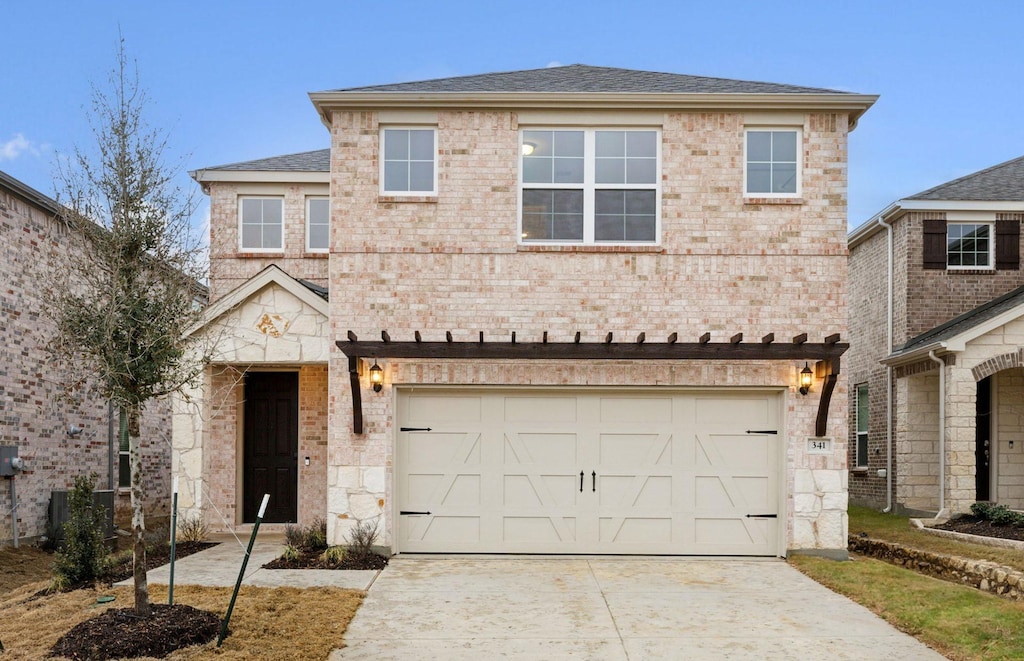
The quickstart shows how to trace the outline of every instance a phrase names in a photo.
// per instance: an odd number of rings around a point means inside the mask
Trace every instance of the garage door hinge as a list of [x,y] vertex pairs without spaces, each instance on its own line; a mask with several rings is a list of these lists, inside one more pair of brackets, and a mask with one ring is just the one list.
[[758,515],[747,514],[745,518],[777,518],[777,514],[756,514]]
[[406,427],[400,427],[400,432],[410,432],[425,431],[427,432],[432,431],[432,428]]
[[777,435],[779,431],[775,430],[747,430],[746,433],[749,434],[762,434]]
[[431,515],[431,511],[400,511],[399,514],[402,515]]

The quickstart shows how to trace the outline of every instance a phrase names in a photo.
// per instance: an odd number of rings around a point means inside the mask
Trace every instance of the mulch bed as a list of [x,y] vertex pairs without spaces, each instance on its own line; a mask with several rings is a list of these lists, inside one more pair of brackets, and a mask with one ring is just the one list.
[[951,519],[942,525],[934,526],[934,528],[951,531],[988,537],[1024,541],[1024,528],[1013,525],[997,525],[989,520],[969,515],[964,515]]
[[286,560],[282,556],[261,566],[267,569],[319,569],[342,570],[381,570],[388,564],[388,559],[375,553],[363,554],[356,554],[346,553],[340,563],[325,562],[321,557],[322,552],[316,551],[300,551],[299,557],[294,560]]
[[136,617],[132,608],[111,609],[74,627],[51,648],[51,656],[61,656],[73,659],[102,660],[145,656],[161,658],[180,648],[210,642],[218,633],[221,624],[218,616],[210,612],[179,604],[174,605],[152,604],[153,616],[144,620]]
[[[152,551],[147,551],[146,558],[146,570],[148,571],[170,563],[170,546],[161,547]],[[193,554],[217,545],[216,543],[204,542],[176,542],[175,557],[178,560]],[[112,583],[133,578],[133,561],[130,555],[126,560],[116,567],[112,568],[108,580]]]

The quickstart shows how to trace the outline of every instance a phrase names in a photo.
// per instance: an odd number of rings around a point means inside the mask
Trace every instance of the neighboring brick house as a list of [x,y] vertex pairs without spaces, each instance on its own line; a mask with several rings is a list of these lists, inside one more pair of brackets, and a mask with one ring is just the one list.
[[[78,474],[96,473],[98,489],[116,490],[115,508],[120,522],[130,515],[127,469],[127,447],[121,449],[117,435],[118,414],[104,400],[88,396],[69,398],[64,396],[65,375],[57,370],[44,347],[52,335],[52,323],[46,313],[52,287],[63,286],[66,279],[58,276],[67,260],[82,252],[82,236],[68,226],[57,203],[52,199],[0,171],[0,283],[0,332],[5,340],[0,345],[0,445],[18,447],[17,454],[25,460],[26,469],[14,477],[19,538],[34,538],[46,534],[48,505],[53,491],[69,490]],[[170,401],[148,406],[143,419],[143,463],[146,474],[147,515],[167,517],[170,510]],[[14,540],[9,478],[0,478],[0,545]],[[72,425],[82,432],[68,433]]]
[[[311,153],[199,170],[192,174],[211,195],[215,303],[193,336],[218,340],[221,356],[175,418],[176,469],[186,480],[182,505],[227,528],[251,524],[263,493],[271,493],[268,523],[327,518],[330,541],[339,544],[359,522],[377,522],[383,544],[395,551],[783,555],[795,549],[843,556],[846,545],[846,378],[838,369],[846,335],[846,235],[847,134],[876,97],[814,88],[575,65],[314,93],[311,100],[331,135],[331,152]],[[309,249],[329,197],[327,261]]]
[[855,503],[914,512],[965,512],[974,501],[997,501],[1014,508],[1024,508],[1024,399],[1024,370],[1021,366],[1024,343],[1024,278],[1020,266],[1021,239],[1020,224],[1024,217],[1024,158],[1014,159],[899,200],[850,233],[850,347],[847,364],[851,386],[849,432],[850,498]]

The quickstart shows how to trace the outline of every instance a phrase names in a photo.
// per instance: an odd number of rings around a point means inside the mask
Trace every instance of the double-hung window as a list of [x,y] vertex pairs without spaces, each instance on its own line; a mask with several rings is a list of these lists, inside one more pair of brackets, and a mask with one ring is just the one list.
[[867,384],[860,384],[856,386],[856,447],[855,466],[858,468],[864,468],[868,466],[868,440],[869,418],[869,393]]
[[923,268],[951,271],[1020,270],[1020,221],[1013,219],[988,219],[982,214],[963,214],[980,218],[922,219],[922,240]]
[[309,252],[327,252],[329,248],[329,216],[330,212],[329,197],[307,198],[306,209],[306,247]]
[[526,130],[522,131],[521,182],[521,242],[526,243],[629,244],[656,244],[659,238],[660,134],[655,130]]
[[989,269],[993,267],[993,228],[991,223],[956,223],[952,222],[947,224],[946,244],[947,266],[953,268]]
[[240,199],[240,249],[244,251],[283,251],[283,198],[273,198],[245,197]]
[[381,132],[382,149],[380,193],[386,195],[433,195],[437,193],[436,176],[436,130],[432,128],[384,128]]
[[800,193],[801,162],[799,157],[800,151],[800,131],[796,129],[748,129],[746,133],[745,150],[745,193],[749,196],[778,197],[797,197]]

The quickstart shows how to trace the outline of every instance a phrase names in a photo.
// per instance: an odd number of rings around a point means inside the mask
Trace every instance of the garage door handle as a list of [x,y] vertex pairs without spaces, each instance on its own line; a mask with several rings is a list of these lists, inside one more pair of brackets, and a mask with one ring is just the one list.
[[747,430],[746,433],[749,434],[760,434],[777,435],[779,431],[775,430]]
[[427,426],[427,428],[411,427],[400,427],[400,432],[413,432],[424,431],[429,432],[433,430]]
[[431,511],[400,511],[399,514],[402,515],[431,515]]
[[758,514],[754,515],[750,514],[746,514],[746,518],[777,518],[777,514]]
[[584,482],[584,471],[581,470],[580,475],[580,490],[581,494],[583,492]]
[[596,493],[596,471],[595,471],[593,472],[592,473],[592,491]]

